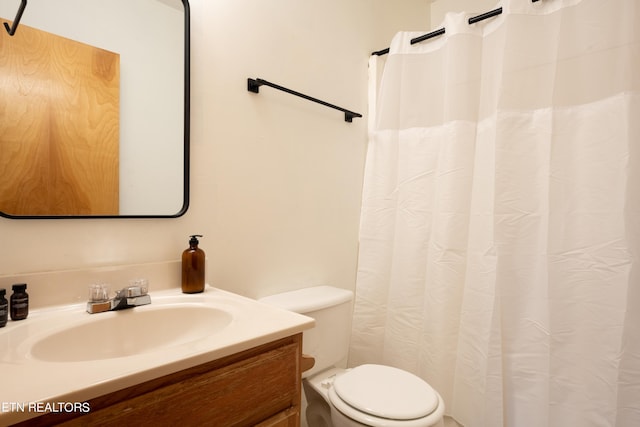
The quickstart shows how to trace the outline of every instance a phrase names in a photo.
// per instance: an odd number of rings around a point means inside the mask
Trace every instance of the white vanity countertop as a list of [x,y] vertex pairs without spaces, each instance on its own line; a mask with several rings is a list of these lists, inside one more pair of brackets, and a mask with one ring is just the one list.
[[[0,331],[0,425],[8,425],[41,415],[46,408],[61,411],[74,405],[81,410],[87,410],[87,400],[214,360],[310,329],[315,324],[313,319],[225,291],[207,286],[205,292],[197,294],[182,294],[179,288],[150,293],[152,304],[114,312],[87,314],[85,303],[34,310],[26,320],[8,322]],[[69,354],[69,361],[51,361],[44,357],[36,358],[31,350],[37,342],[57,332],[102,319],[107,325],[109,317],[122,316],[119,320],[137,318],[127,313],[133,310],[158,310],[164,306],[192,304],[201,307],[214,307],[229,314],[231,319],[225,326],[213,328],[210,335],[126,356],[83,360],[74,349],[85,350],[83,342],[64,343],[64,349],[56,349],[56,353]],[[160,334],[172,321],[171,316],[165,316],[148,334]],[[127,329],[117,333],[127,334]]]

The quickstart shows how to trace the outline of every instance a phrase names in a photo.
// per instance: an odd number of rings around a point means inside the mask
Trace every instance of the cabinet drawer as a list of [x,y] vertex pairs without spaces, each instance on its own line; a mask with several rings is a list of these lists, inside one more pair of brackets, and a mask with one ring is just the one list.
[[117,426],[128,425],[148,425],[155,424],[237,426],[255,425],[282,411],[298,411],[300,395],[300,372],[299,368],[300,342],[294,342],[179,381],[92,412],[84,416],[71,420],[63,425]]

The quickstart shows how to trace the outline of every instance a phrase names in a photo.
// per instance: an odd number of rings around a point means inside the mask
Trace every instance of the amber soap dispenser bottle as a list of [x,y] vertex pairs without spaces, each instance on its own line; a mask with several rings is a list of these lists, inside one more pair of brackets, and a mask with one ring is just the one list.
[[197,237],[204,237],[201,235],[190,235],[189,248],[183,251],[182,256],[182,293],[199,293],[204,291],[205,283],[205,252],[198,247],[199,242]]

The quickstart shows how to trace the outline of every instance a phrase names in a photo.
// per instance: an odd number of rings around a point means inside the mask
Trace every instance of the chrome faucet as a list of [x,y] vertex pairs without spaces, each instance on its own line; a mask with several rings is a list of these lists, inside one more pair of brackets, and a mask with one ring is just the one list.
[[150,304],[152,299],[147,293],[148,289],[147,286],[138,286],[140,285],[129,286],[117,291],[114,297],[109,299],[107,297],[108,291],[105,285],[93,285],[90,289],[90,301],[87,302],[87,312],[91,314],[124,309]]

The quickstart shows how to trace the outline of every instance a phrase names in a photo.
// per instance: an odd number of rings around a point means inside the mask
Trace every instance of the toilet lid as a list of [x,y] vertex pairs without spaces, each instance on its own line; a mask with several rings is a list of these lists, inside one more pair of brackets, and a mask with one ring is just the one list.
[[359,366],[336,378],[333,385],[335,392],[340,399],[360,411],[377,417],[398,420],[409,420],[427,416],[437,408],[439,401],[437,393],[425,381],[410,373],[393,367],[369,364]]

